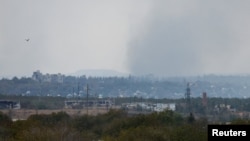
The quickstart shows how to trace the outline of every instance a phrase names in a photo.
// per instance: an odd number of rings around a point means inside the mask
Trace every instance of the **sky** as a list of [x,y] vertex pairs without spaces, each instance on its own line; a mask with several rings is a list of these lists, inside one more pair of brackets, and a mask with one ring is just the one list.
[[34,71],[39,70],[43,73],[59,73],[66,74],[73,73],[79,70],[94,69],[114,70],[120,72],[138,75],[152,74],[159,76],[183,76],[213,74],[250,74],[250,16],[250,1],[246,0],[234,1],[236,0],[212,0],[208,1],[202,0],[113,0],[13,0],[0,0],[0,77],[27,76],[31,76]]

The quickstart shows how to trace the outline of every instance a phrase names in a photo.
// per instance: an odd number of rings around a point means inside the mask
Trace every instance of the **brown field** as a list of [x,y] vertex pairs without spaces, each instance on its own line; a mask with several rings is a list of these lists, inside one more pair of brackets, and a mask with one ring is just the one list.
[[61,112],[65,112],[71,116],[76,116],[89,114],[87,115],[94,115],[103,114],[107,112],[108,112],[109,109],[102,107],[97,107],[91,108],[91,107],[87,109],[61,109],[49,110],[51,109],[45,110],[27,109],[1,109],[0,111],[7,115],[9,115],[14,121],[17,120],[23,120],[27,119],[30,115],[39,114],[49,114]]

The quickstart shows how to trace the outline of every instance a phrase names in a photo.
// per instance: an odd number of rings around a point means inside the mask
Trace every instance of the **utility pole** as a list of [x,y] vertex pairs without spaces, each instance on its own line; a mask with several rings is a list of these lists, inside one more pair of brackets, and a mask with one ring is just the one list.
[[78,80],[77,89],[77,94],[78,100],[80,97],[80,91],[79,86],[79,82]]
[[87,105],[86,103],[87,109],[87,116],[88,114],[88,103],[89,105],[88,101],[89,91],[89,87],[87,83],[86,93],[87,92],[86,94],[87,98],[87,103],[86,101]]
[[72,90],[74,91],[72,92],[73,94],[72,93],[73,100],[75,100],[75,96],[74,95],[75,91],[74,90],[74,86]]
[[190,99],[191,92],[190,85],[188,82],[187,85],[185,96],[186,102],[186,107],[188,112],[191,112],[191,97]]

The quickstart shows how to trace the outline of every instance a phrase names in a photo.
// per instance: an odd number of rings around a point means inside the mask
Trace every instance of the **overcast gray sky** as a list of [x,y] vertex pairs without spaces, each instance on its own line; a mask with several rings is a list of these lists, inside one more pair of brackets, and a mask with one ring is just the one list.
[[[198,75],[209,74],[250,74],[250,68],[250,1],[246,0],[209,0],[211,1],[202,0],[110,0],[0,0],[0,76],[31,76],[33,71],[39,70],[44,73],[61,73],[65,74],[74,72],[83,69],[107,69],[134,74],[147,74],[151,73],[156,75],[173,76]],[[25,41],[26,37],[31,40]]]

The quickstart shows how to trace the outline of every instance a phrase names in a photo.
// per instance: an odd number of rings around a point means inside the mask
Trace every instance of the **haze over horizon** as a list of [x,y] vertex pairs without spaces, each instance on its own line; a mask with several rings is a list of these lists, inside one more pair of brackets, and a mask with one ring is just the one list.
[[24,0],[20,1],[16,0],[0,0],[0,77],[27,76],[31,76],[34,71],[39,70],[44,73],[58,73],[67,74],[82,70],[92,69],[97,70],[111,70],[138,75],[145,74],[153,74],[159,76],[184,76],[210,74],[234,75],[239,74],[250,74],[249,56],[250,34],[250,21],[249,17],[250,9],[250,1],[241,1],[225,0],[217,1],[213,0],[209,1],[191,0],[187,1],[183,0],[140,0],[136,1],[132,0],[109,0],[105,1],[97,0],[46,0],[40,1]]

